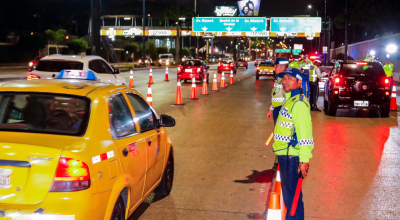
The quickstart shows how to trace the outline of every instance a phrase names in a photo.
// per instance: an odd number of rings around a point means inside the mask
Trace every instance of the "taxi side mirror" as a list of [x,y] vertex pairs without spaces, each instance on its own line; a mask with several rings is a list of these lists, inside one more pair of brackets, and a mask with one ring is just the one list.
[[119,74],[120,72],[120,70],[118,69],[114,69],[114,74]]
[[159,123],[158,123],[160,127],[174,127],[175,125],[175,119],[170,116],[166,115],[162,114],[164,115],[160,115]]

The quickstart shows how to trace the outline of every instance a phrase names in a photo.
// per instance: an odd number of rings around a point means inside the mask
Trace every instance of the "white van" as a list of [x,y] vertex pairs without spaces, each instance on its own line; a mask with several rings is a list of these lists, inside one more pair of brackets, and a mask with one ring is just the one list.
[[175,60],[172,54],[170,53],[168,54],[160,54],[159,56],[159,60],[158,62],[162,65],[168,65],[175,64]]

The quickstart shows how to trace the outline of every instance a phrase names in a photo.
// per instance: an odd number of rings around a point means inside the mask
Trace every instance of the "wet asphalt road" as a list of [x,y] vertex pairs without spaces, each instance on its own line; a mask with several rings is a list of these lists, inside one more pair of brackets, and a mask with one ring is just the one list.
[[[199,100],[189,100],[191,83],[182,83],[182,93],[184,106],[174,106],[176,89],[176,68],[169,68],[170,82],[163,82],[165,69],[153,69],[154,82],[152,86],[154,107],[158,114],[167,114],[176,118],[176,126],[168,129],[175,148],[175,175],[173,190],[169,197],[149,199],[131,216],[130,220],[137,219],[143,220],[170,219],[262,219],[271,178],[273,173],[271,169],[275,158],[270,146],[265,146],[265,141],[273,130],[273,121],[265,118],[270,105],[272,82],[269,78],[255,81],[253,63],[249,63],[249,70],[239,69],[235,77],[235,84],[217,92],[211,92],[211,77],[208,88],[210,95],[201,96],[201,83],[197,82],[197,94]],[[313,123],[315,146],[310,164],[310,173],[303,185],[306,219],[399,219],[400,205],[400,183],[398,179],[400,168],[400,130],[398,122],[400,118],[397,112],[391,112],[389,118],[379,118],[377,113],[360,110],[341,110],[336,117],[327,116],[322,112],[311,112]],[[148,70],[134,71],[134,83],[137,90],[145,96],[147,92]],[[322,109],[322,97],[319,97],[319,108]],[[216,65],[210,67],[210,72],[216,71]],[[129,73],[123,72],[124,77],[129,80]],[[225,81],[229,82],[228,74]]]

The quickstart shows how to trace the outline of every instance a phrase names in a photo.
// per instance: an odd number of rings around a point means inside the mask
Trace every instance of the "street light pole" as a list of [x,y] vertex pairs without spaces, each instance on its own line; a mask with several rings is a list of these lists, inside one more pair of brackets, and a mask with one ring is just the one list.
[[143,8],[142,23],[142,48],[143,46],[142,51],[142,57],[145,57],[145,16],[146,18],[145,13],[145,0],[141,0],[143,1]]
[[348,11],[348,0],[346,0],[346,7],[345,12],[346,16],[345,25],[345,51],[344,58],[346,62],[348,58],[348,32],[347,34],[348,30],[348,13],[347,15]]
[[91,0],[91,34],[90,32],[92,39],[92,55],[100,55],[100,0]]

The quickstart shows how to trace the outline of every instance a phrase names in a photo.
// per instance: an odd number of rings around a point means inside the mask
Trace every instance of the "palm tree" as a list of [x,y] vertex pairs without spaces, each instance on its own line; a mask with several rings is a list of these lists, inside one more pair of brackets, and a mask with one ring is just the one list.
[[162,20],[169,19],[170,19],[175,22],[176,22],[177,26],[176,27],[177,33],[175,42],[176,56],[176,60],[179,61],[180,59],[180,22],[179,18],[192,17],[196,16],[195,15],[194,11],[187,9],[182,9],[176,6],[171,6],[167,8],[162,15]]

